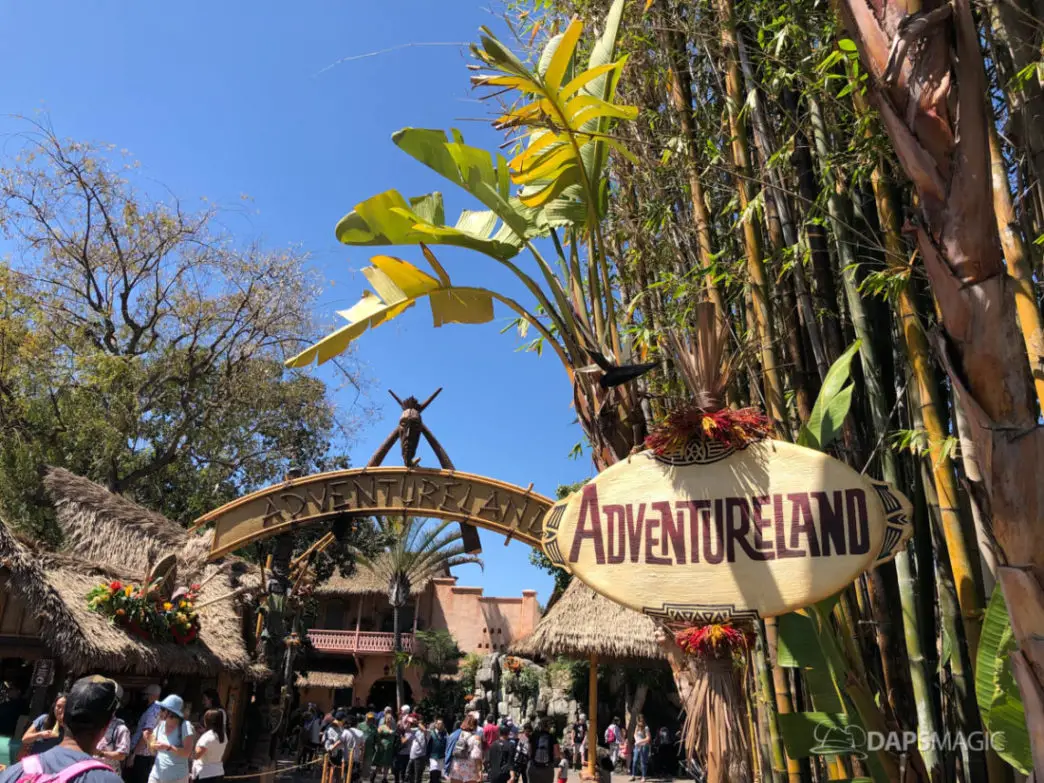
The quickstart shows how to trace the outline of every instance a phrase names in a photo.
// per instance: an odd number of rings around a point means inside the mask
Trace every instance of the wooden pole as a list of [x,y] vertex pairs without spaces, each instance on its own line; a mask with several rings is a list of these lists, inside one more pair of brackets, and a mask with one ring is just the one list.
[[597,654],[592,654],[590,658],[589,687],[588,730],[587,738],[588,748],[588,755],[587,772],[592,778],[596,778],[597,762],[597,676],[598,658]]
[[329,755],[324,753],[323,762],[323,766],[321,779],[321,783],[327,783],[329,768]]
[[[271,569],[273,557],[270,553],[267,558],[261,574],[261,581],[262,589],[266,589],[265,575],[265,571]],[[255,641],[261,637],[262,627],[264,616],[260,611],[258,613],[255,632]]]

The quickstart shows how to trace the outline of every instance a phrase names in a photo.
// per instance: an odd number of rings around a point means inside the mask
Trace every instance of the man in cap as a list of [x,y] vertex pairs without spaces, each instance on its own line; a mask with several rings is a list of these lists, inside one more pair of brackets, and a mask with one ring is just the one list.
[[14,783],[25,776],[56,775],[64,771],[75,783],[121,783],[121,779],[105,762],[92,757],[118,706],[117,685],[112,680],[98,676],[90,676],[77,680],[67,695],[63,721],[65,733],[60,744],[41,754],[28,757],[0,773],[0,783]]

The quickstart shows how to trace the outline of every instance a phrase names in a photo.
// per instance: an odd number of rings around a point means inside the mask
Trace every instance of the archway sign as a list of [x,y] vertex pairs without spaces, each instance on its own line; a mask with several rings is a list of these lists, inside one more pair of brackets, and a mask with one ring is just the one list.
[[488,529],[543,549],[550,559],[611,600],[665,620],[703,623],[779,615],[830,597],[869,569],[890,560],[911,535],[911,503],[891,486],[869,479],[823,453],[781,441],[763,440],[740,450],[693,439],[681,452],[665,455],[642,451],[602,472],[579,491],[556,503],[527,489],[469,473],[413,467],[371,467],[319,474],[291,480],[240,498],[200,518],[195,525],[214,524],[213,559],[254,541],[347,513],[381,515],[406,514],[455,520]]
[[376,515],[405,514],[455,520],[495,531],[535,547],[540,545],[542,519],[552,504],[551,500],[528,489],[469,473],[413,467],[369,467],[317,474],[289,480],[235,500],[199,518],[193,527],[213,524],[214,534],[210,557],[214,559],[239,549],[252,542],[345,514]]

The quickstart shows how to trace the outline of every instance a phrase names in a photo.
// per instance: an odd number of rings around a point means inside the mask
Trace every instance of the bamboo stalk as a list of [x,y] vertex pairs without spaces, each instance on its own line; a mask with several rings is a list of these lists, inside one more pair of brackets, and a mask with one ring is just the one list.
[[987,122],[989,133],[989,148],[993,202],[1007,273],[1013,280],[1016,309],[1039,405],[1044,411],[1044,329],[1034,287],[1033,273],[1028,258],[1027,249],[1014,210],[1006,165],[1002,155],[995,121]]
[[699,148],[692,116],[692,96],[688,70],[683,65],[685,56],[684,43],[676,33],[666,32],[662,36],[670,55],[669,92],[671,101],[680,123],[688,154],[688,178],[691,204],[700,261],[709,300],[713,303],[718,319],[725,320],[726,310],[723,296],[713,276],[715,263],[710,230],[710,218],[698,167]]
[[[776,663],[771,666],[777,714],[789,714],[793,712],[793,703],[785,670]],[[763,622],[765,638],[768,651],[775,651],[778,647],[778,638],[776,622],[774,618],[765,618]],[[785,755],[787,776],[790,783],[800,783],[802,779],[800,762]]]
[[[773,696],[772,674],[767,653],[768,642],[763,621],[755,623],[757,639],[754,651],[754,664],[756,671],[758,690],[758,697],[768,730],[771,759],[771,774],[773,783],[782,783],[787,775],[789,764],[786,756],[778,723],[778,716],[776,702]],[[796,779],[800,780],[800,771]]]
[[[742,221],[747,268],[755,321],[761,353],[767,412],[780,432],[786,425],[786,413],[778,363],[768,286],[764,262],[761,230],[756,215],[747,214]],[[741,111],[744,101],[738,55],[736,31],[732,0],[717,0],[722,41],[726,63],[726,86],[731,145],[740,210],[741,214],[750,212],[752,168],[747,142],[746,122]]]

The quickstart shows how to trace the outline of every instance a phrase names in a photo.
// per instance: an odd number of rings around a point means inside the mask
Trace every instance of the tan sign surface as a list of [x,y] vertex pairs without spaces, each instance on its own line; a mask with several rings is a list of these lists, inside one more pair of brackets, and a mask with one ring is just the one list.
[[406,514],[457,520],[503,533],[539,547],[541,520],[553,501],[529,490],[476,475],[453,471],[397,467],[380,467],[331,472],[291,480],[245,496],[215,510],[197,520],[195,526],[213,524],[215,533],[210,557],[215,558],[233,551],[252,541],[287,531],[295,527],[350,513],[379,515]]
[[787,443],[767,440],[735,452],[693,441],[685,453],[666,459],[645,451],[605,470],[576,493],[555,505],[545,518],[543,546],[548,556],[600,593],[620,603],[652,615],[696,622],[721,621],[729,617],[776,616],[831,596],[876,562],[889,559],[909,535],[910,503],[898,493],[822,453]]

